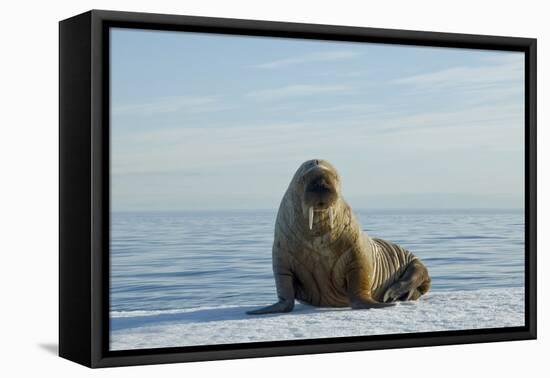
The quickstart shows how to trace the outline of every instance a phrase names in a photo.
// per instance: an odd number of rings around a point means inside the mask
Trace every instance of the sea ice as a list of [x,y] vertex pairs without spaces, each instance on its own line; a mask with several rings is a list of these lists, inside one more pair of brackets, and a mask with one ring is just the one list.
[[319,308],[298,304],[292,313],[263,315],[246,315],[247,310],[263,306],[268,303],[245,306],[198,308],[182,310],[111,312],[111,350],[119,350],[267,341],[405,333],[524,326],[524,288],[508,288],[503,289],[484,289],[469,291],[430,292],[418,301],[398,303],[395,307],[369,310],[352,310],[348,308]]

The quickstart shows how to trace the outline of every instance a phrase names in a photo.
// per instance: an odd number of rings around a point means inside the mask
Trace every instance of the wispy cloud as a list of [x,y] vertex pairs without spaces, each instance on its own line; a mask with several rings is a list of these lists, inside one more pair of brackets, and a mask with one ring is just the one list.
[[315,108],[307,111],[307,113],[314,114],[322,113],[323,114],[333,113],[344,114],[354,113],[361,112],[372,112],[380,107],[376,104],[356,103],[350,104],[341,104],[332,106],[328,106],[320,108]]
[[[426,88],[439,89],[455,88],[467,85],[470,86],[486,86],[493,85],[497,83],[508,83],[512,81],[523,81],[523,55],[516,56],[507,56],[500,59],[492,57],[491,64],[472,66],[458,66],[427,73],[398,78],[391,81],[391,83],[396,84],[412,85]],[[497,62],[501,64],[494,64]]]
[[246,97],[261,101],[265,101],[278,100],[290,98],[314,96],[314,95],[335,94],[341,94],[350,93],[354,90],[348,86],[342,85],[318,85],[302,84],[300,85],[291,85],[277,88],[258,90],[247,93]]
[[217,97],[209,96],[171,96],[167,97],[162,97],[149,102],[129,104],[121,104],[112,108],[113,115],[119,116],[128,115],[151,116],[166,113],[171,113],[180,111],[184,111],[192,113],[217,111],[231,108],[232,107],[221,103]]
[[359,55],[356,52],[347,50],[341,50],[339,51],[329,51],[306,54],[301,56],[285,58],[272,61],[256,65],[255,68],[266,69],[274,69],[283,68],[296,65],[310,63],[318,62],[337,61],[351,59]]
[[507,105],[521,102],[521,98],[524,94],[524,56],[518,53],[513,55],[495,56],[482,60],[476,65],[462,65],[431,72],[398,78],[390,81],[397,89],[402,89],[404,94],[420,99],[446,98],[452,101],[454,107],[462,105],[466,112],[468,107],[482,105],[498,104]]
[[[468,112],[456,111],[425,112],[405,115],[387,114],[382,118],[375,112],[368,117],[344,117],[336,123],[331,120],[310,120],[302,122],[285,122],[266,124],[251,123],[228,128],[222,123],[207,128],[193,127],[162,129],[151,127],[130,134],[122,133],[112,135],[112,142],[118,157],[112,161],[112,173],[117,175],[140,174],[144,172],[148,174],[182,170],[182,161],[189,172],[216,171],[226,166],[283,161],[290,159],[299,160],[303,157],[330,154],[337,156],[342,154],[342,146],[346,146],[346,154],[365,152],[366,145],[377,152],[369,151],[369,155],[384,154],[388,146],[414,155],[420,151],[440,151],[444,154],[449,150],[483,145],[485,154],[495,149],[511,149],[522,145],[517,143],[521,135],[521,128],[513,128],[522,122],[521,107],[502,108],[498,106],[472,108]],[[314,143],[304,143],[312,138],[312,130],[314,130]],[[285,153],[281,155],[282,145]],[[471,139],[475,131],[475,140]]]
[[[523,104],[515,104],[517,105],[503,106],[496,105],[490,106],[478,106],[465,109],[451,111],[427,112],[419,112],[414,114],[398,116],[380,121],[372,120],[376,125],[373,129],[379,134],[403,133],[407,134],[433,131],[438,132],[448,132],[449,128],[460,130],[467,135],[471,135],[473,129],[477,134],[483,129],[516,125],[521,125],[523,121]],[[452,141],[449,141],[446,146],[450,145]]]

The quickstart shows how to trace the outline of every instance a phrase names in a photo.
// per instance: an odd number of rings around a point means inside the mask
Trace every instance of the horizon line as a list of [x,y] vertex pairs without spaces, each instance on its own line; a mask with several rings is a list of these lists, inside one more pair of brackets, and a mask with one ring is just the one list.
[[[396,211],[403,210],[419,211],[424,210],[440,210],[444,211],[461,210],[483,210],[488,211],[492,210],[521,211],[525,211],[525,207],[456,207],[379,207],[367,208],[359,207],[351,210],[357,211],[388,210]],[[278,208],[221,208],[219,209],[175,209],[166,210],[162,209],[154,210],[147,209],[127,210],[110,210],[110,213],[139,213],[152,212],[174,213],[183,212],[206,212],[229,211],[278,211]]]

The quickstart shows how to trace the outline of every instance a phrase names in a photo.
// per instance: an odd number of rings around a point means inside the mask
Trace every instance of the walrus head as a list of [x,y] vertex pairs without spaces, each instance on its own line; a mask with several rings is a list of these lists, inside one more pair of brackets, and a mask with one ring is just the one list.
[[324,160],[316,159],[306,161],[302,164],[296,173],[295,178],[297,182],[297,193],[301,200],[303,215],[307,216],[309,229],[312,230],[315,220],[316,216],[320,222],[315,223],[322,225],[327,225],[332,229],[340,195],[340,182],[338,174],[336,170],[331,164]]

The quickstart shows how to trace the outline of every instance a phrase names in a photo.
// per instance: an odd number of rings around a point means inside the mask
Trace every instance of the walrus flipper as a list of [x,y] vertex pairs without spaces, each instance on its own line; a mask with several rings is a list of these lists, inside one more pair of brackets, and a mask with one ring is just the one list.
[[351,304],[352,309],[364,309],[379,308],[390,307],[395,305],[396,304],[391,302],[387,303],[379,302],[373,299],[369,298],[365,298],[361,299],[355,299]]
[[393,302],[399,300],[415,300],[417,299],[428,291],[431,285],[431,280],[425,266],[421,263],[419,259],[414,259],[409,265],[401,277],[384,292],[383,302]]
[[290,312],[293,310],[295,301],[293,279],[292,274],[285,271],[285,273],[275,273],[275,278],[278,297],[278,302],[272,305],[255,310],[247,311],[247,314],[254,315],[259,315],[273,313],[281,313]]
[[350,269],[347,275],[348,293],[348,297],[350,304],[353,309],[365,309],[389,307],[395,305],[395,303],[385,303],[376,301],[372,296],[370,288],[371,284],[368,280],[369,275],[365,273],[363,269],[360,268]]
[[290,301],[291,300],[280,301],[272,305],[262,308],[245,312],[250,315],[258,315],[274,313],[279,313],[292,312],[294,305],[294,300]]

